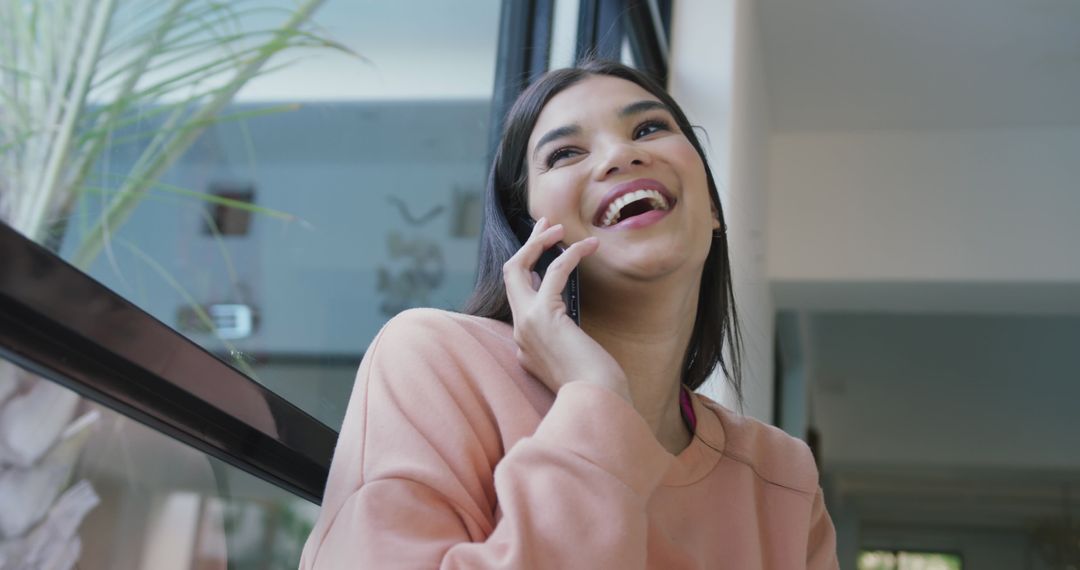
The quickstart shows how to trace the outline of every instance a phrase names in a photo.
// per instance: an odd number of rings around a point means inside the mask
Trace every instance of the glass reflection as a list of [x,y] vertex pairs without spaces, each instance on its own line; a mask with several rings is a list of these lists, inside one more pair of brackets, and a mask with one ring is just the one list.
[[[494,73],[500,3],[494,0],[397,4],[364,0],[359,2],[327,1],[312,16],[316,33],[346,49],[298,45],[269,72],[248,81],[214,122],[152,182],[123,224],[111,226],[101,254],[86,268],[92,276],[330,426],[338,427],[362,352],[382,324],[397,312],[414,306],[457,307],[473,282],[482,188],[486,177],[487,134]],[[146,107],[133,120],[116,126],[67,220],[60,250],[65,259],[74,259],[124,188],[125,176],[143,164],[151,133],[168,131],[170,115],[159,105]],[[290,2],[259,0],[237,17],[236,25],[245,29],[273,28]]]
[[101,569],[126,570],[295,568],[318,507],[99,405],[76,396],[70,390],[33,375],[5,361],[0,361],[0,441],[3,454],[0,478],[0,568]]

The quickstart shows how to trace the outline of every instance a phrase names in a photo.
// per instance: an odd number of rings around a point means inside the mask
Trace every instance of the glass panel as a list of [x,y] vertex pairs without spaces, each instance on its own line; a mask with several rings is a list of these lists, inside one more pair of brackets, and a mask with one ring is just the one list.
[[623,38],[620,51],[620,60],[623,64],[634,67],[638,67],[638,63],[633,54],[630,41],[629,36]]
[[[235,5],[197,0],[171,25],[164,4],[150,8],[119,0],[103,42],[82,114],[71,119],[75,145],[69,156],[55,155],[62,169],[53,169],[46,153],[41,160],[19,162],[33,180],[45,180],[49,171],[70,182],[55,199],[47,231],[34,235],[114,290],[335,428],[339,426],[355,371],[367,344],[387,318],[411,306],[458,307],[472,288],[477,247],[500,5],[499,0],[396,2],[329,0],[298,27],[306,33],[288,36],[292,44],[273,57],[258,76],[248,81],[190,145],[183,136],[207,124],[197,112],[173,114],[216,102],[221,89],[261,43],[288,26],[308,1],[260,0]],[[23,140],[4,131],[0,159],[21,160],[53,144],[35,137],[16,153],[4,143]],[[159,24],[171,52],[151,57],[144,74],[133,72]],[[149,94],[125,107],[116,102],[130,71],[136,94]],[[110,16],[91,4],[85,20],[66,22],[68,28]],[[92,50],[93,33],[71,35],[92,43],[74,45],[78,51]],[[0,89],[14,90],[13,75],[0,77]],[[18,18],[5,24],[40,33]],[[77,158],[92,157],[81,172]],[[228,71],[216,74],[205,71],[217,65]]]
[[858,565],[858,570],[896,570],[896,553],[889,551],[864,551],[859,554]]
[[955,555],[939,553],[913,552],[907,552],[901,551],[898,555],[898,570],[961,570],[962,566],[959,556]]
[[318,507],[58,386],[0,360],[0,539],[0,567],[23,568],[139,570],[296,569],[302,546],[314,522]]
[[858,570],[962,570],[962,563],[960,557],[954,554],[927,552],[867,550],[860,552],[858,560]]
[[580,0],[554,0],[554,13],[552,25],[551,41],[549,62],[550,68],[555,69],[573,66],[574,62],[578,30],[578,21],[581,4]]

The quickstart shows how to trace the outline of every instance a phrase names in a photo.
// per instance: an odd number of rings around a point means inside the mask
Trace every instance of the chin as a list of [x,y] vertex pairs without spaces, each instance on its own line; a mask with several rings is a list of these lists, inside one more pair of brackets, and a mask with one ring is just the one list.
[[637,282],[646,282],[660,280],[684,271],[699,274],[702,270],[708,252],[697,252],[693,255],[684,248],[671,246],[666,244],[653,243],[637,245],[613,252],[608,256],[584,260],[582,264],[582,272],[603,281],[622,278]]

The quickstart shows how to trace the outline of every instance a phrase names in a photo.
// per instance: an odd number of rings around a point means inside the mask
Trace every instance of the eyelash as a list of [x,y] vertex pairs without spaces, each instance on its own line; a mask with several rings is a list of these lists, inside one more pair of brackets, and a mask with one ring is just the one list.
[[552,168],[559,160],[566,157],[566,153],[575,152],[577,151],[570,147],[561,147],[549,154],[545,162],[548,169]]
[[[651,119],[643,122],[634,128],[634,140],[646,136],[659,131],[671,131],[670,125],[667,121],[659,119]],[[553,168],[556,163],[560,160],[567,157],[569,153],[578,152],[572,147],[560,147],[549,154],[545,162],[548,169]],[[642,130],[649,127],[655,127],[655,130],[639,135]]]
[[634,131],[635,135],[641,131],[644,127],[657,127],[657,130],[641,136],[646,136],[660,130],[668,131],[672,130],[669,123],[665,120],[659,119],[652,119],[644,122],[637,126]]

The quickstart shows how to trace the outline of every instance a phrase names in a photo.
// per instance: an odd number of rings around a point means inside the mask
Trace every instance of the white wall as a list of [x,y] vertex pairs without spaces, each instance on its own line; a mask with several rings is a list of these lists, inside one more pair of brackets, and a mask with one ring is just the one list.
[[[766,421],[772,421],[773,397],[773,310],[766,277],[765,254],[767,137],[769,132],[765,81],[761,62],[756,7],[751,0],[684,0],[675,4],[672,24],[669,89],[684,108],[691,122],[704,128],[708,135],[701,140],[709,149],[711,166],[721,193],[727,224],[736,300],[744,337],[744,390],[747,414]],[[733,407],[732,397],[719,378],[707,384],[702,391]]]
[[1080,128],[1067,128],[779,133],[772,136],[769,191],[769,276],[777,280],[834,281],[1080,283],[1080,190]]

